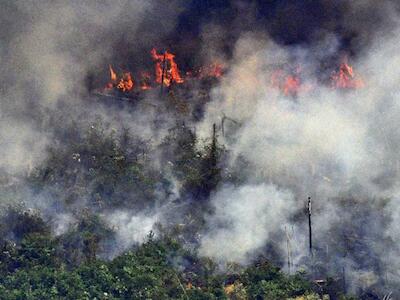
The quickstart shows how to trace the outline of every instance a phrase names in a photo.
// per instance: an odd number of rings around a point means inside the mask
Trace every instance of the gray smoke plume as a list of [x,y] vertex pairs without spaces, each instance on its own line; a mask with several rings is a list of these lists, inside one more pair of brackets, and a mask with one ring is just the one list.
[[227,261],[242,263],[246,263],[248,259],[254,255],[257,250],[262,252],[262,248],[271,238],[271,234],[283,229],[284,221],[288,219],[291,215],[299,209],[300,202],[296,202],[291,194],[285,191],[278,190],[274,185],[259,184],[261,185],[249,185],[236,188],[231,186],[224,187],[214,195],[211,202],[215,209],[213,214],[207,217],[207,223],[209,227],[206,234],[202,237],[201,241],[200,254],[215,258],[220,261]]
[[[2,70],[1,74],[2,88],[0,92],[1,102],[1,127],[0,134],[2,141],[0,166],[12,171],[22,171],[32,167],[45,157],[44,149],[51,139],[51,129],[47,128],[49,122],[60,101],[69,104],[61,108],[65,115],[71,114],[73,116],[86,108],[82,97],[86,92],[85,84],[87,73],[94,68],[106,68],[113,58],[126,48],[142,45],[150,49],[150,44],[160,39],[175,26],[176,18],[180,11],[179,1],[173,1],[162,9],[160,1],[100,1],[80,3],[65,3],[65,1],[42,1],[24,1],[2,2],[0,15],[1,25],[1,44],[0,49]],[[157,32],[151,32],[148,27],[159,26]],[[139,29],[147,33],[141,39]],[[94,116],[98,111],[94,110],[89,113]]]
[[[292,222],[289,215],[270,219],[273,224],[260,222],[260,217],[249,217],[254,211],[269,220],[270,211],[278,211],[285,198],[278,194],[277,199],[265,197],[265,202],[259,200],[252,190],[253,182],[263,182],[275,185],[293,195],[292,213],[305,205],[308,195],[314,199],[314,215],[315,245],[323,263],[330,269],[340,260],[340,265],[345,267],[353,291],[375,285],[397,286],[393,283],[400,261],[393,256],[399,251],[396,241],[399,237],[397,222],[398,215],[399,161],[398,153],[399,139],[396,123],[399,118],[398,87],[400,83],[398,45],[400,38],[400,27],[376,37],[369,47],[363,50],[363,54],[351,62],[355,72],[365,83],[364,89],[338,90],[320,82],[319,64],[332,53],[338,52],[338,40],[333,36],[327,36],[317,47],[285,47],[252,33],[243,35],[236,44],[230,70],[220,85],[213,91],[214,101],[209,103],[204,121],[199,127],[198,132],[206,134],[209,123],[220,123],[224,114],[242,125],[226,123],[224,143],[231,152],[231,169],[244,159],[248,167],[238,170],[250,184],[239,187],[237,193],[217,192],[216,201],[225,208],[216,207],[215,214],[208,222],[213,229],[202,238],[202,253],[225,255],[225,260],[258,250],[265,241],[251,230],[260,227],[261,236],[268,236],[268,232],[280,229],[285,225],[294,226],[294,262],[299,268],[308,256],[306,243],[308,230],[305,220]],[[305,67],[302,79],[303,86],[310,86],[295,97],[285,96],[271,85],[274,67],[288,64]],[[244,199],[242,213],[230,212],[230,206],[235,206],[243,191],[249,193],[243,197],[253,199],[253,206],[249,209]],[[243,250],[240,255],[236,252],[231,252],[225,237],[230,237],[244,248],[232,246],[235,251]],[[396,12],[388,13],[388,19],[394,20]],[[358,8],[362,4],[357,1],[352,9]]]
[[[2,207],[12,203],[23,202],[26,208],[40,210],[44,218],[52,222],[54,234],[59,235],[65,233],[77,221],[74,210],[80,210],[89,204],[86,198],[79,199],[79,206],[68,209],[52,192],[53,187],[49,187],[38,193],[25,189],[24,176],[31,174],[39,165],[49,157],[48,146],[67,147],[68,136],[63,136],[62,130],[75,124],[78,134],[82,134],[94,126],[98,119],[104,121],[106,133],[119,132],[127,128],[135,135],[147,141],[151,137],[158,144],[167,130],[168,124],[156,130],[151,127],[151,122],[158,118],[161,124],[175,122],[170,116],[160,117],[150,95],[148,103],[135,109],[110,106],[103,103],[94,101],[88,91],[87,77],[92,71],[107,75],[108,64],[116,62],[121,69],[128,68],[125,64],[139,53],[148,58],[150,49],[158,44],[175,26],[183,6],[181,1],[170,1],[167,7],[162,1],[132,1],[128,0],[114,1],[73,2],[39,0],[41,1],[2,1],[0,13],[0,50],[1,70],[0,78],[2,85],[0,92],[0,164],[3,195],[1,201]],[[118,212],[107,212],[104,219],[116,229],[122,250],[133,243],[142,241],[141,235],[128,234],[134,223],[146,234],[151,229],[148,221],[135,223],[141,216],[135,216],[135,212],[129,212],[129,216]],[[69,165],[75,165],[78,169],[80,163],[79,152],[69,157]],[[100,88],[102,83],[95,82]]]
[[[220,186],[211,196],[210,204],[213,210],[205,216],[206,224],[200,239],[200,253],[224,262],[234,260],[245,264],[258,254],[264,253],[266,244],[275,242],[282,258],[286,255],[284,227],[293,228],[292,247],[294,265],[299,269],[308,262],[306,221],[302,209],[308,196],[313,198],[314,242],[318,256],[325,264],[325,274],[338,274],[338,266],[344,266],[354,289],[377,285],[398,286],[400,264],[398,243],[400,228],[396,221],[400,217],[399,200],[399,156],[400,138],[397,128],[400,115],[399,95],[400,71],[398,5],[393,1],[336,1],[341,22],[333,12],[337,8],[329,1],[315,1],[315,6],[330,12],[329,17],[314,24],[315,11],[306,16],[293,5],[277,5],[275,17],[259,26],[254,16],[257,6],[248,6],[242,1],[235,1],[235,10],[247,10],[233,20],[234,30],[222,22],[202,22],[200,56],[224,61],[230,68],[218,86],[212,90],[211,100],[206,106],[204,119],[198,124],[192,124],[200,138],[209,137],[212,123],[220,124],[224,115],[236,122],[225,122],[225,136],[218,136],[229,152],[228,169],[243,179],[240,183]],[[55,123],[61,128],[76,120],[81,133],[100,116],[107,124],[107,133],[127,128],[141,138],[151,137],[152,146],[157,147],[175,120],[173,114],[159,110],[155,93],[133,109],[126,106],[116,107],[91,102],[87,81],[88,73],[95,72],[107,74],[107,66],[115,60],[119,70],[128,69],[133,59],[141,60],[155,44],[162,44],[164,37],[174,31],[185,1],[171,2],[134,0],[75,2],[41,1],[2,1],[0,13],[0,58],[2,87],[0,91],[0,169],[17,181],[47,158],[46,147],[55,141],[56,129],[48,127]],[[154,200],[160,202],[165,198],[169,206],[155,205],[144,212],[112,210],[103,216],[116,230],[121,250],[141,241],[156,222],[172,223],[168,215],[179,215],[172,201],[180,198],[181,183],[171,174],[169,180],[175,184],[172,198],[160,192]],[[356,73],[365,83],[365,88],[354,90],[333,90],[320,79],[331,75],[325,69],[332,65],[331,59],[341,57],[343,49],[349,49],[349,59]],[[275,67],[288,66],[301,66],[303,89],[294,97],[284,96],[270,84]],[[39,208],[49,215],[55,214],[55,199],[45,192],[38,196],[24,190],[20,195],[30,207]],[[76,219],[62,207],[56,211],[54,230],[56,234],[63,234]],[[289,40],[303,35],[301,25],[313,26],[311,42],[288,46],[276,37],[289,32]],[[156,152],[151,162],[157,171],[163,167]],[[79,159],[72,157],[69,163],[79,165]],[[221,49],[228,47],[230,56]]]

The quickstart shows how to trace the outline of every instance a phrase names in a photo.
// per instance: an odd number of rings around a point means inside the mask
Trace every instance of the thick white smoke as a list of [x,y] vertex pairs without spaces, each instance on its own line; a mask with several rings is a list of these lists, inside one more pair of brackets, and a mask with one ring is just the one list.
[[[357,60],[352,62],[355,72],[365,80],[365,88],[357,90],[333,90],[319,82],[319,62],[339,51],[340,39],[323,32],[320,43],[309,47],[286,47],[275,44],[264,34],[244,34],[236,43],[228,73],[212,94],[212,101],[207,105],[204,119],[195,131],[202,137],[209,137],[211,124],[220,123],[223,114],[237,122],[225,122],[225,137],[220,136],[220,140],[230,152],[229,168],[235,170],[239,161],[246,161],[247,167],[240,170],[248,182],[239,186],[222,186],[212,197],[213,213],[205,218],[207,231],[202,235],[200,253],[224,261],[237,261],[245,263],[288,224],[295,228],[293,257],[300,264],[307,250],[303,243],[306,239],[302,222],[292,224],[291,217],[302,208],[307,196],[312,196],[314,203],[314,219],[316,246],[343,221],[350,222],[354,216],[347,212],[333,199],[349,196],[369,199],[362,205],[374,207],[375,199],[390,199],[385,211],[389,224],[382,234],[396,242],[400,237],[400,229],[396,221],[400,217],[399,188],[400,164],[399,160],[400,138],[398,123],[400,116],[400,55],[398,49],[400,33],[392,21],[390,31],[380,26],[374,35],[367,33],[354,43],[365,46]],[[0,90],[0,167],[13,174],[29,170],[45,158],[47,145],[52,141],[51,131],[45,128],[54,110],[61,109],[61,114],[76,116],[81,109],[87,109],[81,98],[87,73],[91,68],[110,63],[104,59],[117,56],[119,50],[156,41],[166,32],[173,30],[182,7],[180,0],[166,6],[159,1],[129,0],[71,3],[44,0],[40,1],[16,1],[3,4],[0,52],[3,71],[1,75],[5,88]],[[154,107],[146,110],[139,106],[135,112],[100,106],[94,111],[88,112],[88,119],[94,119],[97,113],[109,122],[107,129],[127,127],[142,138],[152,136],[154,143],[162,141],[163,131],[174,121]],[[123,249],[143,240],[155,223],[163,219],[164,212],[159,211],[146,215],[117,211],[105,216],[117,230],[117,238]],[[271,87],[271,76],[275,65],[301,65],[304,85],[314,87],[301,92],[295,97],[286,97]],[[374,1],[353,1],[347,12],[348,26],[362,33],[362,24],[372,22],[351,16],[368,16],[376,5]],[[201,50],[208,53],[212,48],[213,56],[220,56],[219,39],[230,32],[222,25],[215,27],[205,25],[202,35],[209,43]],[[397,245],[387,250],[385,265],[394,279],[398,275],[399,265]],[[74,220],[67,214],[61,214],[56,219],[56,233],[63,233]],[[379,13],[394,21],[395,15],[387,1]],[[149,120],[162,119],[164,128],[155,132],[150,128]],[[369,270],[357,270],[356,264],[349,258],[345,258],[354,275],[363,272],[368,275]],[[377,224],[360,224],[368,232],[375,231]],[[61,99],[77,105],[56,107]],[[120,49],[114,49],[120,39],[129,42]],[[155,20],[162,20],[156,31],[150,24]],[[367,37],[374,37],[373,41],[366,43]],[[381,249],[373,244],[370,249]]]
[[159,221],[159,216],[155,215],[138,214],[134,214],[124,211],[116,211],[108,215],[107,219],[111,226],[116,230],[117,234],[118,251],[122,251],[127,249],[135,244],[144,242],[149,232],[153,230],[154,224]]
[[[87,91],[86,81],[89,70],[103,66],[105,70],[110,62],[109,59],[125,49],[128,45],[119,47],[118,42],[125,40],[131,44],[140,45],[144,43],[153,43],[174,28],[179,12],[179,1],[173,1],[161,10],[159,1],[127,0],[84,2],[74,2],[39,0],[41,1],[15,1],[2,4],[0,37],[2,42],[0,47],[2,70],[0,77],[3,84],[0,93],[0,120],[2,124],[0,131],[2,142],[0,149],[0,167],[7,168],[9,172],[20,172],[28,170],[45,158],[45,148],[52,139],[51,130],[47,128],[49,118],[56,112],[74,117],[85,109],[85,103],[81,100]],[[118,127],[121,116],[111,116],[100,109],[91,111],[88,117],[93,118],[96,113],[107,116]],[[158,32],[152,32],[146,27],[156,22],[160,24]],[[138,30],[142,25],[147,32],[145,38],[138,38]],[[66,101],[69,105],[58,107],[61,101]],[[138,132],[144,132],[142,127]]]
[[262,247],[270,240],[271,234],[283,229],[290,215],[298,210],[299,202],[296,202],[292,194],[286,191],[277,189],[274,185],[259,184],[261,185],[250,185],[236,188],[231,186],[226,186],[213,196],[211,202],[214,208],[214,213],[206,218],[209,227],[206,233],[201,239],[200,254],[214,258],[221,262],[225,262],[229,261],[233,262],[246,263],[255,253],[258,250],[262,251]]
[[[320,49],[302,49],[279,46],[267,40],[263,41],[253,35],[244,36],[237,44],[230,71],[213,93],[214,99],[208,106],[206,116],[198,131],[206,133],[211,123],[220,124],[223,114],[235,120],[235,124],[226,122],[224,143],[231,152],[231,167],[235,168],[238,159],[248,162],[248,170],[241,169],[248,177],[248,182],[267,182],[278,186],[292,194],[295,200],[288,201],[295,209],[304,206],[308,195],[314,199],[314,222],[316,247],[321,246],[336,229],[341,230],[341,224],[362,228],[368,236],[380,228],[377,219],[381,217],[391,221],[386,238],[397,241],[400,233],[396,221],[399,215],[398,191],[399,187],[399,154],[400,138],[397,127],[400,116],[399,88],[400,80],[400,56],[397,49],[400,38],[400,30],[395,30],[390,34],[380,36],[364,54],[352,63],[355,74],[365,81],[365,88],[350,90],[334,90],[318,81],[320,75],[316,62],[322,59],[321,53],[332,53],[337,43],[322,43]],[[253,184],[238,187],[235,192],[227,192],[224,188],[216,194],[214,201],[216,205],[215,215],[207,220],[213,231],[202,239],[202,253],[213,256],[243,260],[245,254],[255,252],[268,240],[262,238],[284,226],[285,219],[290,226],[289,218],[271,218],[269,212],[280,212],[284,197],[278,194],[276,200],[269,202],[261,200],[258,193],[253,191]],[[283,64],[306,66],[312,72],[302,71],[304,85],[313,87],[301,92],[295,97],[286,97],[272,87],[270,80],[274,66]],[[350,197],[360,200],[359,204],[376,211],[381,199],[390,199],[390,212],[386,210],[387,215],[355,219],[352,207],[345,208],[336,199]],[[305,243],[296,243],[294,255],[299,263],[309,253]],[[354,285],[364,285],[355,281],[356,274],[374,272],[368,269],[360,270],[352,262],[348,264]],[[303,224],[296,224],[295,237],[299,242],[307,239],[307,227]],[[378,240],[368,240],[368,251],[378,253],[381,246]],[[359,240],[372,239],[357,232]],[[400,265],[398,259],[393,258],[392,264]],[[397,253],[398,247],[387,251]],[[263,222],[262,215],[271,220]],[[380,261],[388,267],[381,256]],[[258,228],[253,231],[244,229]]]

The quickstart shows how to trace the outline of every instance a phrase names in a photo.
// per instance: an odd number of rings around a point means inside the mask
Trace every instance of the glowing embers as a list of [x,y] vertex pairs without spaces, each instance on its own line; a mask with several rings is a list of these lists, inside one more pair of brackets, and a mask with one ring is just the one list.
[[354,71],[352,66],[351,66],[347,63],[347,59],[344,59],[339,68],[339,70],[333,72],[331,76],[331,87],[337,89],[356,89],[364,87],[365,85],[362,79],[355,75]]
[[155,67],[155,73],[156,79],[155,79],[157,83],[161,84],[162,81],[165,86],[170,86],[172,82],[179,83],[183,83],[184,79],[181,77],[180,72],[177,65],[175,61],[175,55],[167,51],[162,54],[158,54],[156,49],[154,47],[151,51],[152,58],[156,62]]

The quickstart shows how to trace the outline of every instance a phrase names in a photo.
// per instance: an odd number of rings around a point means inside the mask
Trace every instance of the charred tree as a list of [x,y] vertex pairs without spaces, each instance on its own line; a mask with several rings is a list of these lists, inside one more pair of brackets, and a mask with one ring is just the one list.
[[309,236],[309,247],[310,255],[312,258],[313,254],[313,250],[312,237],[312,219],[311,202],[311,197],[308,197],[308,218]]

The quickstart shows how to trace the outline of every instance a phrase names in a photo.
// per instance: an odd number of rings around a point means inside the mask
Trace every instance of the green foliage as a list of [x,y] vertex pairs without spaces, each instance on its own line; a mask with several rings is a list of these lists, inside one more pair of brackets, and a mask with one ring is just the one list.
[[302,295],[311,290],[311,285],[299,274],[288,276],[283,273],[276,267],[266,261],[262,261],[254,266],[249,267],[245,272],[243,277],[247,287],[248,293],[250,299],[285,299]]
[[2,219],[1,230],[2,236],[9,235],[18,240],[30,234],[41,234],[46,235],[50,234],[50,227],[44,221],[41,217],[38,211],[30,210],[24,210],[23,207],[17,207],[11,206],[5,209],[4,215]]
[[[215,273],[215,263],[208,259],[201,259],[183,248],[172,239],[165,237],[156,240],[151,233],[146,243],[119,256],[110,261],[103,261],[97,258],[83,263],[78,266],[71,265],[58,254],[60,240],[37,234],[33,234],[26,237],[7,255],[12,256],[11,261],[16,262],[17,267],[11,270],[2,267],[0,279],[0,299],[147,299],[284,299],[305,294],[310,292],[309,284],[299,275],[287,276],[267,262],[251,266],[244,270],[238,276],[234,291],[228,294],[224,289],[229,275]],[[7,261],[3,255],[1,263]]]
[[20,267],[31,267],[39,265],[44,266],[55,266],[59,264],[58,259],[56,251],[56,244],[54,240],[48,235],[33,234],[24,238],[21,242],[18,253],[17,262]]
[[[0,283],[0,299],[151,299],[175,299],[179,300],[222,299],[240,300],[249,299],[284,299],[307,295],[308,299],[313,299],[311,286],[300,273],[289,277],[267,261],[261,261],[244,269],[240,267],[235,268],[235,275],[220,272],[216,263],[208,258],[200,258],[193,252],[183,248],[177,240],[184,240],[183,236],[199,232],[204,223],[204,212],[211,209],[207,204],[210,194],[222,180],[224,148],[218,144],[215,128],[211,138],[200,143],[192,130],[184,125],[176,125],[157,148],[151,148],[150,142],[131,135],[128,130],[112,131],[100,122],[85,126],[85,131],[76,124],[64,129],[58,128],[57,138],[48,150],[48,157],[27,179],[29,192],[51,199],[53,205],[69,212],[75,220],[64,233],[56,237],[51,236],[51,226],[43,220],[39,212],[17,207],[8,208],[1,214]],[[151,208],[164,199],[168,199],[171,174],[182,184],[181,199],[196,199],[195,203],[191,205],[184,226],[170,227],[164,231],[160,227],[158,239],[151,233],[145,243],[135,247],[111,260],[104,259],[115,242],[114,230],[102,219],[101,214],[109,210],[122,209],[139,211]],[[153,166],[153,151],[160,155],[161,169],[156,171]]]
[[102,123],[98,122],[89,126],[84,134],[74,133],[73,127],[65,130],[70,140],[65,146],[61,140],[48,149],[48,159],[32,173],[29,180],[33,189],[39,192],[47,191],[54,199],[62,199],[63,204],[71,205],[84,200],[93,207],[104,208],[111,207],[115,208],[119,206],[138,208],[142,208],[148,199],[154,198],[154,190],[159,174],[152,169],[149,158],[149,148],[148,143],[130,134],[128,130],[123,130],[118,134],[114,131],[106,131]]
[[216,135],[214,134],[211,139],[203,142],[204,146],[198,150],[197,140],[196,136],[191,129],[183,124],[179,124],[169,130],[169,134],[162,143],[161,147],[166,165],[171,165],[172,172],[183,184],[183,191],[193,196],[199,200],[203,200],[207,198],[212,190],[217,186],[221,178],[221,170],[219,164],[223,151],[223,147],[218,144]]
[[63,250],[63,254],[65,258],[70,264],[79,265],[82,261],[91,262],[95,260],[98,253],[101,252],[107,252],[107,250],[113,246],[109,244],[115,243],[113,230],[97,215],[93,214],[88,211],[84,211],[79,217],[78,222],[65,233],[58,238]]

